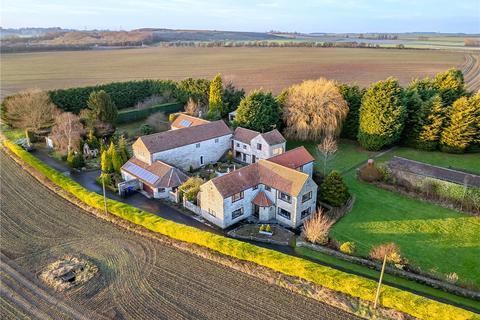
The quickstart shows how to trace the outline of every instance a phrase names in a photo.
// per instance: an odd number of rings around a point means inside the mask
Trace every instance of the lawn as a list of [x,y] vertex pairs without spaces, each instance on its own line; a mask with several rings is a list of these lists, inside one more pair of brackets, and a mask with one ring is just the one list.
[[[351,142],[342,141],[336,159],[332,161],[331,168],[342,172],[351,192],[357,197],[352,211],[339,221],[332,229],[331,236],[340,242],[356,241],[359,255],[367,255],[373,245],[392,241],[399,245],[404,256],[414,265],[425,271],[443,275],[453,272],[457,273],[461,282],[470,284],[480,289],[480,265],[478,261],[480,254],[480,219],[438,206],[413,199],[358,181],[355,176],[355,170],[347,170],[375,155],[365,151]],[[437,165],[449,166],[474,171],[480,167],[478,155],[453,155],[436,152],[426,152],[404,148],[397,148],[379,158],[379,161],[384,161],[396,155]],[[309,151],[313,149],[313,144],[305,144]],[[289,147],[297,146],[299,143],[290,143]],[[317,157],[316,152],[311,153]]]
[[[408,288],[416,291],[422,294],[433,296],[447,301],[452,303],[456,303],[465,306],[474,308],[480,311],[480,306],[478,302],[468,298],[458,296],[417,282],[388,274],[385,274],[383,279],[384,283]],[[334,265],[350,272],[358,274],[370,278],[375,279],[379,279],[379,271],[360,265],[350,262],[303,247],[296,247],[295,251],[304,256],[330,265]]]

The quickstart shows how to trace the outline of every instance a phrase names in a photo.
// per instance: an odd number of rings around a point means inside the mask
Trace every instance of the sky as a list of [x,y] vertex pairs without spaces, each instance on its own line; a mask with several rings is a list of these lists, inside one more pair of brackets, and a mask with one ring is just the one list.
[[109,0],[1,0],[1,18],[0,25],[4,28],[33,27],[57,27],[79,29],[95,29],[128,30],[145,27],[184,29],[199,29],[265,32],[271,30],[306,32],[354,33],[379,32],[422,32],[480,33],[480,0],[339,0],[262,0],[258,1],[248,0]]

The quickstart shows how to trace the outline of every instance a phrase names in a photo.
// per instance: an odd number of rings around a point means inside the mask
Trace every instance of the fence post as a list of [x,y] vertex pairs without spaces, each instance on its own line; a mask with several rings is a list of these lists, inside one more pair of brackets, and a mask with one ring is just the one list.
[[376,309],[379,297],[381,285],[384,273],[386,262],[387,255],[385,255],[384,258],[382,266],[381,272],[377,289],[374,305],[374,309]]

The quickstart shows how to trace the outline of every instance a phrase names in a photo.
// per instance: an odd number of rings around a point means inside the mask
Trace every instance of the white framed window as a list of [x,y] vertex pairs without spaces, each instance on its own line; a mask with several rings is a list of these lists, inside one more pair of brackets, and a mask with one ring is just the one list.
[[262,144],[261,143],[257,143],[257,150],[262,150]]
[[243,147],[243,149],[246,149],[247,147],[248,146],[244,144]]
[[256,185],[252,187],[252,190],[257,190],[258,189],[258,185]]
[[161,193],[165,192],[165,188],[158,188],[158,192]]
[[241,208],[237,209],[232,212],[232,220],[237,218],[243,215],[243,213],[244,211],[242,206]]
[[219,139],[217,137],[215,140],[215,143],[218,143]]
[[237,193],[233,195],[232,196],[232,202],[235,202],[240,200],[243,199],[244,195],[243,191],[238,193]]
[[237,142],[236,145],[239,149],[240,147],[240,143]]
[[288,211],[284,209],[279,207],[278,210],[278,215],[286,219],[290,220],[291,218],[291,213]]
[[196,148],[200,148],[200,143],[197,143],[196,146]]
[[200,156],[200,165],[203,165],[204,163],[204,157],[202,156]]
[[312,191],[311,191],[303,195],[302,196],[302,203],[303,203],[310,200],[312,197]]
[[209,214],[213,216],[216,216],[216,214],[213,210],[209,208],[208,211]]
[[278,198],[288,203],[291,203],[291,196],[285,193],[281,192],[278,193]]
[[266,185],[265,186],[265,190],[267,191],[271,191],[271,187]]

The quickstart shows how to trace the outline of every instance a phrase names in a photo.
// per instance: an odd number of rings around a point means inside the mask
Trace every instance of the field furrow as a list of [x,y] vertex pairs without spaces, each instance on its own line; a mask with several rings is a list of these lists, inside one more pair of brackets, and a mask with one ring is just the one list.
[[[72,306],[90,319],[108,318],[113,319],[295,319],[357,319],[355,317],[311,299],[294,294],[282,288],[264,283],[257,279],[143,237],[94,217],[69,203],[44,187],[1,152],[1,189],[0,210],[2,222],[2,254],[13,261],[22,274],[29,274],[28,280],[34,283],[39,282],[38,275],[46,265],[67,254],[85,258],[98,266],[99,272],[88,282],[82,286],[73,288],[62,293],[57,293],[45,287],[41,294],[35,290],[29,289],[28,283],[13,281],[11,276],[5,278],[2,294],[1,318],[12,318],[17,314],[41,318],[45,315],[52,319],[61,318],[62,311],[57,304],[52,310],[50,297],[62,300],[65,306]],[[32,305],[37,305],[36,316],[28,307]]]

